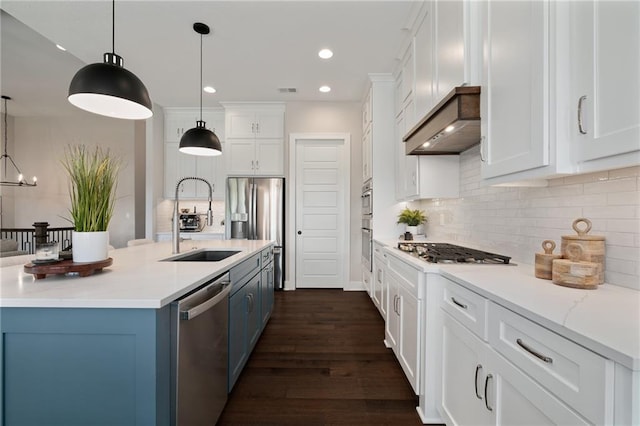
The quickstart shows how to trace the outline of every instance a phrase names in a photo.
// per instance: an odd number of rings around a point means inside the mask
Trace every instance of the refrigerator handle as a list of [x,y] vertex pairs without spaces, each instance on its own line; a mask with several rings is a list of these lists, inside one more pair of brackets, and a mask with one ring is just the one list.
[[249,239],[253,240],[257,239],[257,201],[258,203],[257,196],[257,185],[252,183],[251,188],[251,219],[250,217],[251,229]]
[[274,288],[280,290],[284,288],[283,264],[284,260],[283,255],[283,248],[280,246],[276,246],[273,250],[274,277]]

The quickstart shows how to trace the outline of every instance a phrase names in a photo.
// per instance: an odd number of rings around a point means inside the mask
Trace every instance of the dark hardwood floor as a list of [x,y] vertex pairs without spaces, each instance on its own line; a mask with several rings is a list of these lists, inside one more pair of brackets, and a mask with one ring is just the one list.
[[217,425],[422,425],[416,412],[417,400],[392,351],[384,346],[384,323],[366,292],[344,292],[340,290],[298,290],[289,292],[277,292],[273,314],[232,392]]

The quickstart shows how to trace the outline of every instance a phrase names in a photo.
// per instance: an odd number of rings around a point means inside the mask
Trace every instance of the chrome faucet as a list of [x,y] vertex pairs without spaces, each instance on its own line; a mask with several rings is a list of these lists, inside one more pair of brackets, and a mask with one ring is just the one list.
[[172,253],[175,254],[179,253],[179,246],[180,242],[179,231],[179,188],[182,182],[186,180],[195,180],[203,182],[207,184],[209,191],[208,202],[209,204],[207,214],[207,226],[213,226],[212,201],[212,197],[213,189],[211,184],[206,179],[198,177],[184,177],[179,180],[176,185],[174,201],[174,209],[172,221]]

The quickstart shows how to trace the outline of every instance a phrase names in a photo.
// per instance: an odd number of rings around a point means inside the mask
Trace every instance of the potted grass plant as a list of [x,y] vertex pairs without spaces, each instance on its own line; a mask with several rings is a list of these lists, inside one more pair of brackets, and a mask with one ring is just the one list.
[[108,226],[114,211],[118,172],[121,164],[120,159],[112,156],[109,150],[105,150],[99,147],[91,150],[83,145],[78,146],[69,146],[65,151],[65,155],[62,163],[68,175],[71,206],[69,211],[74,228],[72,236],[72,245],[73,261],[79,263],[94,262],[108,259]]
[[405,238],[408,239],[412,239],[413,235],[417,234],[417,227],[423,223],[427,222],[427,218],[425,213],[418,209],[413,210],[408,208],[403,209],[398,216],[397,224],[405,223],[406,227],[406,232],[411,234],[411,238]]

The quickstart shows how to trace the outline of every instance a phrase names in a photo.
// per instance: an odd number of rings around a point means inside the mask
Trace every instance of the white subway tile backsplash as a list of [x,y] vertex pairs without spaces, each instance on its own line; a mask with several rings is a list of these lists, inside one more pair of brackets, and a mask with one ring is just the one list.
[[640,205],[640,191],[630,191],[628,192],[616,192],[608,193],[606,199],[608,205]]
[[637,178],[624,178],[620,179],[610,180],[590,183],[584,183],[584,194],[590,194],[599,193],[604,194],[609,193],[614,191],[617,192],[633,191],[637,190]]
[[[588,218],[621,219],[630,219],[638,217],[638,209],[636,206],[626,205],[621,206],[605,206],[601,207],[595,206],[587,206],[583,208],[583,215]],[[603,194],[604,197],[607,194]]]
[[609,179],[609,172],[605,171],[601,172],[591,173],[572,176],[567,176],[563,178],[565,184],[570,184],[583,183],[594,182],[605,181]]
[[561,235],[576,235],[571,225],[576,218],[585,217],[592,221],[591,235],[604,236],[606,243],[606,282],[640,290],[640,167],[636,167],[574,176],[567,176],[549,180],[549,186],[533,188],[521,187],[488,187],[481,181],[479,153],[478,147],[474,147],[460,155],[461,185],[461,198],[453,200],[422,200],[418,206],[436,219],[429,222],[426,230],[429,238],[448,240],[511,256],[515,263],[533,264],[535,252],[542,252],[541,244],[544,239],[551,239],[557,244],[556,253],[560,253]]
[[634,166],[636,167],[631,167],[609,171],[609,179],[617,179],[621,178],[628,177],[640,176],[640,166]]
[[611,232],[628,232],[636,234],[640,234],[640,221],[635,219],[610,219],[606,221],[606,225],[605,230]]
[[640,258],[640,247],[629,247],[621,246],[606,244],[606,257],[615,259],[632,261],[637,262]]

